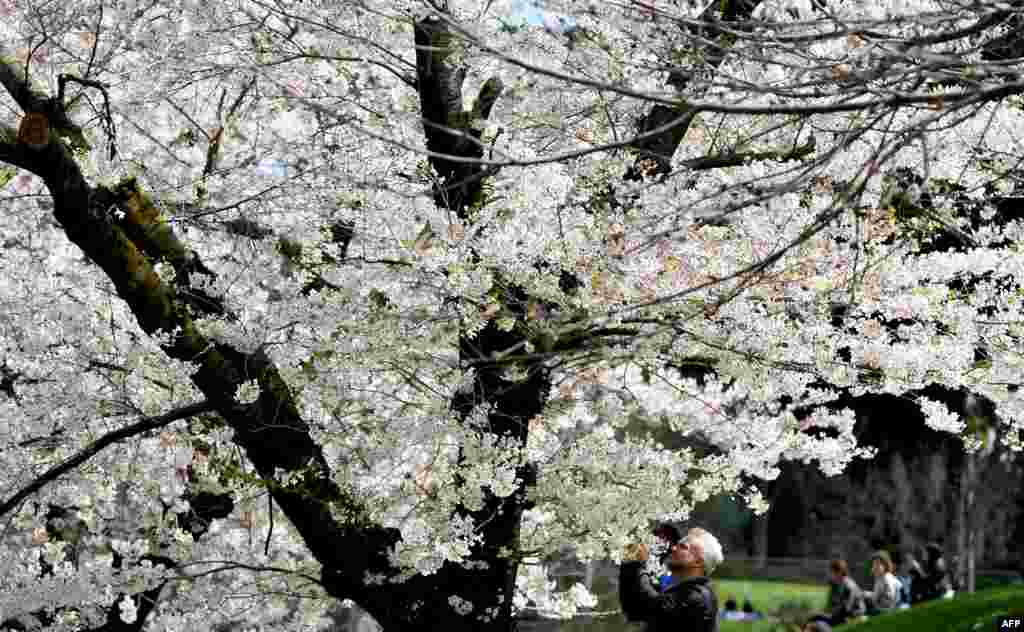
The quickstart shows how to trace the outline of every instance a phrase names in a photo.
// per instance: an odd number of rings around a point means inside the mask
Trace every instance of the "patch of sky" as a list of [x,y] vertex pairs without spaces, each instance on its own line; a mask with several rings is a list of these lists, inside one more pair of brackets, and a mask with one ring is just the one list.
[[541,26],[550,33],[571,35],[578,28],[575,18],[544,11],[543,0],[514,0],[512,4],[512,13],[506,18],[498,18],[501,23],[502,30],[513,33],[529,26]]

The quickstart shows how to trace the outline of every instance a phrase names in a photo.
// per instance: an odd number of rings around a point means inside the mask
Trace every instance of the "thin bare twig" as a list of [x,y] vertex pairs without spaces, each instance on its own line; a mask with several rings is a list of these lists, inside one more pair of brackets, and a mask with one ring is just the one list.
[[142,433],[163,427],[175,421],[206,412],[215,410],[214,404],[207,399],[178,409],[158,417],[148,418],[133,424],[108,433],[62,463],[50,469],[0,505],[0,518],[15,508],[25,499],[69,471],[81,465],[107,447],[123,440]]

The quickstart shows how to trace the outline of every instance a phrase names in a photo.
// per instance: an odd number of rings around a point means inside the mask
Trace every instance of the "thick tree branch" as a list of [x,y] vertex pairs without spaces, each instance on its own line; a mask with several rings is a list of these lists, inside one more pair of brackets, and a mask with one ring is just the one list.
[[802,159],[813,153],[816,147],[816,140],[812,137],[803,145],[793,147],[787,150],[781,150],[754,152],[744,152],[727,154],[709,155],[684,161],[683,166],[694,171],[715,169],[740,166],[747,163],[765,160],[785,161]]
[[[428,151],[433,152],[429,160],[441,179],[434,187],[434,200],[439,207],[452,209],[464,220],[469,205],[479,201],[484,178],[494,174],[498,169],[484,169],[478,161],[483,157],[484,149],[480,141],[482,131],[476,122],[488,118],[503,89],[501,81],[496,78],[487,79],[470,112],[463,111],[462,88],[466,73],[464,68],[448,62],[452,46],[459,34],[453,34],[450,22],[434,17],[416,22],[415,37],[417,64],[417,81]],[[445,156],[471,159],[467,161],[451,160]]]
[[[365,573],[389,573],[391,569],[386,550],[399,539],[397,530],[372,527],[363,500],[336,484],[319,445],[312,439],[307,423],[301,417],[288,387],[262,348],[250,354],[207,338],[198,332],[186,301],[177,289],[163,282],[153,268],[158,259],[178,265],[190,262],[168,223],[164,222],[135,182],[128,181],[112,189],[89,186],[75,162],[59,143],[51,142],[41,149],[29,151],[5,138],[0,144],[0,158],[41,176],[54,200],[54,215],[71,241],[106,274],[145,332],[178,332],[172,342],[161,347],[169,357],[200,365],[191,379],[235,432],[234,437],[264,480],[275,480],[280,472],[297,475],[292,485],[270,485],[271,494],[316,558],[337,581],[331,584],[336,596],[362,600],[367,590],[362,581]],[[243,405],[234,398],[240,384],[255,377],[262,391],[257,402]],[[1,64],[0,82],[23,102],[29,93],[5,65]],[[112,206],[125,214],[125,220],[116,224],[111,217]]]
[[[655,137],[650,137],[631,146],[639,152],[637,158],[624,177],[628,180],[638,180],[645,176],[665,175],[671,171],[671,161],[698,110],[682,105],[668,105],[658,102],[637,124],[638,133],[646,133],[657,128],[669,127]],[[705,61],[705,72],[716,71],[726,57],[730,36],[717,24],[737,22],[748,19],[761,0],[724,0],[709,3],[700,19],[700,28],[689,24],[682,24],[683,37],[695,43],[695,55]],[[689,85],[691,73],[677,68],[670,72],[668,83],[682,94]]]
[[[51,128],[69,139],[84,139],[82,129],[68,117],[63,104],[58,100],[33,89],[29,82],[25,80],[25,66],[13,60],[4,46],[0,43],[0,83],[17,103],[24,113],[43,113],[47,118]],[[0,159],[13,165],[25,168],[13,160],[9,161],[0,153]]]

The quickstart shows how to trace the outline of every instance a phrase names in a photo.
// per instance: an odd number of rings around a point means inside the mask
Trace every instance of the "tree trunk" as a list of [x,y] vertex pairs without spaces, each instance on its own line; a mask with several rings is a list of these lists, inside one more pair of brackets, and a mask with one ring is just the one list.
[[955,567],[953,570],[962,584],[969,583],[969,579],[966,579],[967,575],[969,536],[969,518],[970,492],[972,487],[971,474],[971,467],[972,455],[966,453],[964,466],[960,473],[960,489],[958,507],[956,543],[957,558]]
[[768,529],[770,509],[768,513],[753,518],[754,522],[754,546],[755,568],[759,570],[766,568],[768,537]]
[[976,478],[975,474],[977,455],[969,452],[966,456],[966,467],[967,487],[964,494],[965,498],[963,515],[966,534],[966,548],[965,552],[966,572],[966,588],[969,593],[974,593],[975,578],[974,574],[975,566],[975,536],[974,503]]
[[[988,418],[988,422],[983,429],[984,437],[982,447],[972,460],[972,485],[970,498],[969,519],[967,573],[966,590],[970,593],[976,592],[976,560],[980,544],[985,534],[985,520],[977,520],[978,504],[975,497],[975,485],[977,480],[985,480],[990,472],[993,461],[992,456],[996,449],[997,435],[994,419]],[[987,511],[990,507],[991,500],[981,503],[981,508]]]
[[[472,561],[485,566],[469,568],[447,562],[434,576],[416,576],[390,591],[368,592],[362,601],[356,600],[389,632],[441,630],[453,632],[511,632],[515,625],[511,609],[514,596],[520,521],[526,502],[526,485],[533,479],[530,467],[520,466],[517,491],[503,499],[486,490],[482,510],[474,512],[461,506],[456,512],[460,517],[471,519],[482,542],[473,552]],[[475,369],[475,380],[469,389],[456,395],[450,407],[465,421],[477,405],[490,404],[487,428],[479,430],[500,438],[510,438],[525,444],[531,417],[541,414],[551,383],[540,362],[527,363],[527,379],[515,382],[503,378],[506,367],[493,361],[494,355],[523,342],[523,333],[501,331],[492,319],[478,335],[460,340],[460,360],[463,367]],[[446,23],[433,17],[416,23],[417,82],[428,148],[437,153],[479,159],[484,152],[478,143],[466,142],[467,137],[480,138],[480,131],[469,129],[462,107],[463,71],[447,62],[447,48],[452,36]],[[474,162],[454,162],[432,155],[430,162],[440,176],[435,188],[435,202],[469,224],[469,207],[478,200],[485,178],[492,174]],[[506,291],[501,308],[524,318],[527,297],[515,287]],[[454,596],[473,604],[473,611],[463,615],[449,599]],[[500,83],[491,83],[491,90],[498,90],[487,97],[491,105],[500,92]],[[455,483],[462,486],[463,480],[456,474]]]

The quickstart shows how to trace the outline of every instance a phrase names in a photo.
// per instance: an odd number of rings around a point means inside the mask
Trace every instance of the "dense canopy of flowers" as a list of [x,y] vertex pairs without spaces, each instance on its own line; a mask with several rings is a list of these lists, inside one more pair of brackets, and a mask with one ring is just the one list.
[[[0,261],[0,502],[118,428],[204,399],[195,377],[204,358],[176,359],[166,352],[180,330],[149,334],[106,270],[86,258],[52,216],[61,202],[15,133],[27,88],[56,97],[62,73],[103,84],[67,83],[68,116],[84,130],[80,143],[51,121],[51,135],[92,187],[114,189],[133,177],[143,194],[109,216],[117,227],[154,204],[163,223],[211,271],[174,286],[182,269],[163,259],[138,268],[141,286],[216,298],[221,315],[189,307],[198,336],[273,364],[338,486],[366,502],[368,521],[401,531],[388,553],[395,575],[366,575],[379,584],[437,572],[445,563],[481,565],[479,527],[457,510],[523,491],[522,464],[536,465],[520,535],[523,559],[537,559],[571,540],[581,558],[615,557],[656,518],[685,519],[694,504],[717,494],[738,495],[763,512],[756,480],[775,478],[782,460],[815,461],[829,475],[873,451],[856,443],[853,412],[822,407],[839,392],[909,394],[931,384],[970,391],[994,403],[1001,441],[1019,451],[1024,430],[1021,336],[1022,222],[996,220],[996,198],[1015,192],[1024,119],[1019,56],[1002,54],[1023,11],[1017,3],[914,1],[763,2],[724,29],[701,21],[711,9],[682,2],[571,2],[361,0],[356,2],[226,1],[50,3],[0,0],[5,129],[0,130],[0,181],[4,187]],[[148,629],[201,630],[226,621],[316,626],[332,601],[312,580],[321,565],[300,532],[266,502],[268,484],[296,485],[297,467],[269,482],[248,464],[233,430],[210,411],[116,442],[5,512],[0,547],[0,619],[50,609],[53,629],[99,621],[114,603],[125,623],[138,617],[137,594],[173,577]],[[465,112],[489,77],[505,86],[489,117],[471,119],[492,175],[464,217],[437,203],[418,94],[414,22],[436,12],[453,34],[443,62],[464,70]],[[460,337],[472,338],[491,323],[522,341],[494,358],[513,381],[540,359],[552,378],[544,412],[530,420],[526,442],[489,433],[487,403],[464,416],[452,409],[452,398],[473,387],[475,371],[460,360]],[[593,598],[578,587],[561,595],[536,565],[520,568],[516,607],[533,601],[566,617]],[[233,495],[232,512],[195,539],[175,521],[198,492]],[[929,426],[974,440],[959,412],[926,398],[920,404]],[[663,170],[639,149],[645,137],[680,134]],[[239,407],[255,405],[269,382],[242,374],[230,392]],[[80,525],[57,538],[46,520],[49,505],[71,508]],[[701,447],[670,451],[649,436],[653,428],[700,440]],[[446,600],[466,617],[494,617],[458,594]],[[713,368],[706,380],[680,376],[679,366]],[[953,235],[956,251],[930,251],[931,240]],[[962,215],[969,206],[991,221],[974,226]],[[147,553],[172,557],[177,567],[154,566]],[[920,185],[894,178],[900,167],[919,175]],[[515,306],[513,287],[530,298]]]

